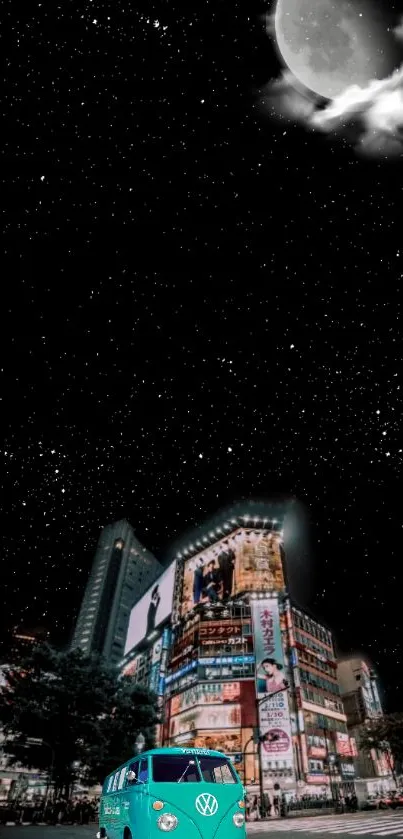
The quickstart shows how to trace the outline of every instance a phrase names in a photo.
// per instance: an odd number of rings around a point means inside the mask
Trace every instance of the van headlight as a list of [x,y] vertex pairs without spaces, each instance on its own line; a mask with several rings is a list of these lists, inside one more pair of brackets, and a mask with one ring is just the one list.
[[233,821],[236,827],[242,827],[245,821],[245,818],[243,813],[238,812],[233,815]]
[[170,813],[163,813],[157,820],[157,824],[160,830],[167,832],[173,830],[177,827],[178,821],[177,817]]

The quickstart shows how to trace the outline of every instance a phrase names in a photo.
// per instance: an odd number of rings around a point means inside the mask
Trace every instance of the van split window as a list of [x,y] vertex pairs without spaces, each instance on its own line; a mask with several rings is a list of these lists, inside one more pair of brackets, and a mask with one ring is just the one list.
[[182,783],[193,783],[201,781],[195,757],[191,755],[153,755],[153,781],[157,783],[176,783],[180,781]]
[[237,780],[230,763],[225,757],[215,757],[199,757],[200,766],[202,774],[203,780],[208,783],[231,784],[237,783]]
[[140,782],[147,783],[148,781],[148,760],[147,758],[143,758],[140,762],[138,776]]

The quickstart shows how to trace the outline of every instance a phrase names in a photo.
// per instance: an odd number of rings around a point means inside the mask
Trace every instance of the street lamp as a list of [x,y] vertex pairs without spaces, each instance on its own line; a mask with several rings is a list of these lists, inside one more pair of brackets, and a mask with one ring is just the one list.
[[145,744],[145,738],[143,734],[139,733],[136,739],[134,744],[136,753],[139,754],[143,751]]

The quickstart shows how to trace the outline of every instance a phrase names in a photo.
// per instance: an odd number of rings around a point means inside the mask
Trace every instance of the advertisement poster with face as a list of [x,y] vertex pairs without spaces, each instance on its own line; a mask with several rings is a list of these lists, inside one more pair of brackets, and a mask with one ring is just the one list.
[[259,590],[282,591],[285,586],[283,568],[283,551],[281,534],[276,532],[243,528],[215,543],[211,546],[185,562],[184,569],[181,609],[182,617],[200,603],[213,603],[224,602],[229,598],[244,591],[254,591]]
[[171,614],[172,607],[175,573],[175,563],[173,563],[149,589],[131,611],[125,647],[125,655],[142,641],[146,639],[153,639],[156,631],[161,623]]
[[264,772],[274,772],[281,765],[281,774],[291,774],[293,770],[293,753],[291,723],[285,671],[285,663],[282,642],[278,599],[273,597],[252,601],[252,611],[256,664],[256,689],[259,700],[266,698],[259,706],[259,729],[263,740],[261,752],[262,765]]

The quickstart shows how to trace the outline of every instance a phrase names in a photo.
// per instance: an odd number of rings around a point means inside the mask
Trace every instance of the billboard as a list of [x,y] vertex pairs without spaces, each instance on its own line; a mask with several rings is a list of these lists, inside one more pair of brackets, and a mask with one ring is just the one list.
[[338,755],[345,757],[353,756],[352,744],[349,735],[341,732],[336,732],[336,748]]
[[363,661],[362,671],[363,669],[361,680],[361,692],[365,709],[365,716],[372,718],[379,716],[381,713],[381,707],[374,680],[370,678],[370,674]]
[[242,528],[218,541],[184,563],[182,599],[180,610],[182,617],[198,604],[222,602],[241,592],[258,590],[275,591],[283,590],[285,586],[282,558],[282,539],[280,534],[271,531],[247,529]]
[[125,647],[125,654],[135,647],[146,638],[152,637],[158,627],[171,613],[173,596],[175,572],[175,562],[169,567],[148,590],[131,611]]
[[170,746],[186,744],[186,746],[191,747],[221,751],[225,753],[242,753],[242,740],[241,729],[229,729],[225,731],[206,730],[202,733],[192,737],[187,733],[172,738],[170,742]]
[[198,704],[208,705],[215,704],[221,704],[239,701],[241,693],[240,681],[236,682],[212,683],[207,684],[201,683],[195,685],[182,693],[175,696],[171,699],[170,712],[171,717],[193,707]]
[[240,706],[241,712],[241,727],[256,726],[255,684],[253,679],[249,680],[221,682],[199,683],[172,697],[170,701],[169,714],[171,718],[176,715],[200,705],[204,707],[215,706],[227,706],[233,703]]
[[308,754],[310,758],[323,759],[327,758],[327,749],[326,740],[324,737],[315,735],[308,735],[307,739],[308,749]]
[[276,597],[252,601],[252,613],[254,633],[256,665],[256,691],[258,699],[268,698],[259,704],[259,732],[263,739],[261,751],[261,759],[264,778],[268,778],[268,773],[272,774],[278,769],[292,775],[294,766],[291,724],[288,696],[286,691],[285,666],[280,625],[279,603]]
[[126,676],[135,677],[137,670],[139,661],[139,657],[137,656],[126,664],[123,668],[121,672],[121,676]]
[[199,634],[200,647],[223,646],[241,646],[244,642],[245,638],[242,634],[242,626],[241,622],[205,622],[200,623]]
[[232,704],[222,705],[198,706],[187,710],[171,718],[169,730],[169,734],[170,738],[174,738],[178,735],[188,732],[200,732],[200,730],[219,730],[239,727],[241,724],[241,709],[239,705]]

